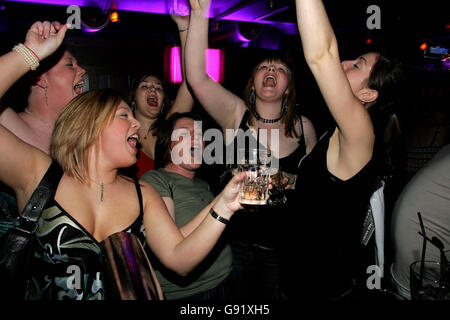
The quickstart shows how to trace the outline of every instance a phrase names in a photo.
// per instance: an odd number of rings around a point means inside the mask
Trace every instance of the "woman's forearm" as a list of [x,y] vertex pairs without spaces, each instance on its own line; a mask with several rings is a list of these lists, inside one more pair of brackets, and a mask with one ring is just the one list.
[[205,57],[205,52],[208,47],[208,22],[209,20],[204,11],[199,9],[192,9],[189,27],[185,49],[186,58],[185,62],[186,66],[186,74],[188,82],[191,86],[195,86],[195,84],[204,80],[208,77],[205,71],[206,60]]
[[0,73],[0,99],[4,95],[9,88],[20,78],[30,70],[30,67],[21,55],[16,52],[12,51],[0,57],[0,70],[2,70]]
[[[338,55],[337,46],[335,35],[330,23],[324,6],[321,0],[296,0],[296,5],[298,26],[301,37],[305,58],[308,64],[315,63],[321,60],[325,56],[329,54]],[[340,59],[338,56],[334,58]]]

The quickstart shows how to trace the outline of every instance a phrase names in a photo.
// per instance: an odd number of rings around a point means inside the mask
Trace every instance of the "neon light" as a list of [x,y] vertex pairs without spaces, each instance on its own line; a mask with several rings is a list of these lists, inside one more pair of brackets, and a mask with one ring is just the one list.
[[171,82],[174,83],[181,83],[182,81],[182,76],[180,60],[180,47],[176,46],[171,48],[171,58],[170,63],[171,69],[170,67],[171,77]]
[[[206,72],[214,81],[219,82],[223,82],[223,55],[221,49],[207,49],[206,56]],[[173,83],[181,83],[182,81],[181,61],[180,56],[180,47],[176,46],[171,48],[170,53],[170,81]]]
[[221,76],[222,72],[221,67],[221,53],[220,49],[207,49],[206,58],[206,73],[216,82],[220,82],[221,80]]

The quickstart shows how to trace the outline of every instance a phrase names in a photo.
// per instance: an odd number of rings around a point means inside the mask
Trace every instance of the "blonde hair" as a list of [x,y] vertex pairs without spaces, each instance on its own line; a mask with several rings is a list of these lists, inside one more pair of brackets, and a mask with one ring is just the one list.
[[113,118],[117,108],[123,99],[119,93],[110,89],[102,89],[83,93],[71,100],[60,114],[56,122],[51,139],[50,152],[50,156],[58,162],[68,176],[74,177],[84,183],[89,181],[88,167],[89,151],[90,147],[97,141],[103,128],[107,126]]

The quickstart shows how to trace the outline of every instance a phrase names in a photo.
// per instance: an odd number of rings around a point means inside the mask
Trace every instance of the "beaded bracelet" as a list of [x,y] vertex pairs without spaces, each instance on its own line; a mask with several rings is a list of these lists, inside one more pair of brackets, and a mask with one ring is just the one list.
[[21,43],[19,43],[19,44],[13,47],[12,51],[14,51],[21,55],[26,62],[30,67],[32,71],[36,70],[39,66],[39,62],[40,62],[39,58],[32,50]]
[[179,32],[184,32],[190,29],[188,28],[183,29],[179,30]]

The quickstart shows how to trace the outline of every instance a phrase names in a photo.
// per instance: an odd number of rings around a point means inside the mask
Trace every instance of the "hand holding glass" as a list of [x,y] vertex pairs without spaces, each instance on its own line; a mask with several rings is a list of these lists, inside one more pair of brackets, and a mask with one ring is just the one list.
[[241,188],[239,194],[239,200],[241,204],[252,205],[266,205],[268,197],[269,177],[271,173],[271,166],[270,168],[271,160],[270,151],[262,149],[253,149],[239,149],[237,153],[238,167],[239,172],[245,172],[245,178],[241,184]]

